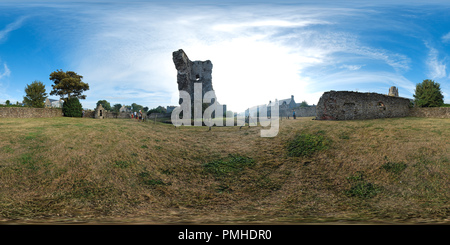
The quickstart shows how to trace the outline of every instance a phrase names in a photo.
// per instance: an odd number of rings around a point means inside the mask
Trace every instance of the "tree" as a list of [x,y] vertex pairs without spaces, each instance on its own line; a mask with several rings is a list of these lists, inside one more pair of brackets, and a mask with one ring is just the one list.
[[440,89],[440,84],[433,81],[434,80],[427,79],[423,81],[423,82],[416,85],[415,94],[413,95],[415,99],[415,102],[416,106],[421,107],[438,107],[442,105],[443,105],[443,97],[442,93]]
[[26,96],[24,96],[23,101],[27,106],[35,107],[39,108],[43,108],[45,104],[45,100],[47,97],[45,86],[42,82],[38,81],[35,81],[28,85],[25,89]]
[[122,106],[121,104],[114,104],[113,108],[113,112],[118,113],[119,113]]
[[64,116],[71,117],[82,117],[82,106],[77,97],[73,97],[64,101],[62,110],[64,114]]
[[131,107],[132,105],[132,111],[135,112],[140,112],[138,111],[143,109],[143,106],[141,105],[135,104],[137,103],[132,103]]
[[72,71],[65,72],[61,70],[56,71],[51,73],[49,79],[53,81],[55,85],[52,85],[53,90],[50,93],[50,95],[56,95],[60,96],[64,101],[73,97],[80,99],[85,99],[87,95],[82,95],[83,92],[89,90],[89,84],[82,82],[82,76]]
[[161,106],[156,107],[158,108],[154,108],[147,111],[147,115],[150,115],[152,113],[166,113],[166,108],[165,108]]
[[100,103],[102,105],[104,109],[109,111],[111,110],[111,106],[109,102],[105,100],[99,100],[97,103],[97,107]]
[[301,102],[299,107],[309,107],[308,103],[305,101],[303,101]]
[[10,104],[10,100],[6,100],[5,103],[8,107]]

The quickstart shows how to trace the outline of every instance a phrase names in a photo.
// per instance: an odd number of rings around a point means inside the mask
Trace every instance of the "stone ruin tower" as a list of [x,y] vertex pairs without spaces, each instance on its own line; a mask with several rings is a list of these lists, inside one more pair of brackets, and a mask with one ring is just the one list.
[[399,97],[398,89],[394,86],[393,86],[391,87],[390,87],[388,95],[390,96]]
[[[212,82],[212,74],[211,76],[213,66],[210,60],[202,61],[191,61],[183,50],[179,49],[178,51],[174,51],[172,55],[173,57],[173,61],[178,72],[177,76],[178,90],[188,92],[191,97],[191,104],[193,104],[194,98],[194,83],[202,83],[202,99],[207,91],[213,91]],[[178,104],[181,104],[181,98]]]

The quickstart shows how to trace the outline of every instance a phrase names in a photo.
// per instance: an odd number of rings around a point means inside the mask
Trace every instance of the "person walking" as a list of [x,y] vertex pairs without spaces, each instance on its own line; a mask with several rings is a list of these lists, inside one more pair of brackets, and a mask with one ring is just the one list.
[[294,109],[293,112],[293,119],[296,119],[296,114]]

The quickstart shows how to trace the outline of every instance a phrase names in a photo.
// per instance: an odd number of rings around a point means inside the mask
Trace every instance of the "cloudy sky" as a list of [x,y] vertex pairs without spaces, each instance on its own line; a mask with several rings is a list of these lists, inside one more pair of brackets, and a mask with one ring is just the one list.
[[77,1],[28,1],[0,1],[0,103],[22,101],[26,85],[38,80],[45,84],[48,94],[51,90],[50,73],[59,69],[78,72],[90,86],[86,100],[82,100],[83,107],[93,109],[97,101],[105,99],[113,105],[117,103],[129,105],[135,103],[152,108],[159,106],[177,105],[178,96],[175,67],[172,60],[172,52],[182,48],[192,60],[211,60],[213,64],[213,86],[219,101],[233,111],[241,111],[251,106],[267,103],[271,100],[288,98],[293,94],[297,103],[304,101],[315,105],[324,91],[335,90],[387,93],[390,86],[397,86],[401,97],[413,98],[415,85],[425,79],[432,79],[441,84],[445,102],[450,103],[450,75],[448,71],[450,48],[450,4],[443,1],[210,1],[203,0],[191,1],[127,1],[123,0]]

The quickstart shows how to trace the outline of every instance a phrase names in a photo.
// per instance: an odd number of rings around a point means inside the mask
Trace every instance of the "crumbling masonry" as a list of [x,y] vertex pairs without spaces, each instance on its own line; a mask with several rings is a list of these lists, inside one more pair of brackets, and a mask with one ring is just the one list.
[[345,91],[330,91],[324,93],[319,100],[316,111],[316,120],[343,120],[366,119],[386,118],[397,117],[405,117],[409,115],[410,99],[405,98],[374,93],[364,93]]
[[[212,62],[208,60],[204,61],[191,61],[183,50],[179,48],[179,50],[172,53],[173,61],[178,72],[177,76],[178,90],[181,91],[185,91],[190,94],[191,99],[191,103],[193,103],[194,97],[194,83],[202,83],[202,99],[207,91],[213,91],[212,82]],[[181,101],[178,102],[181,104]]]

